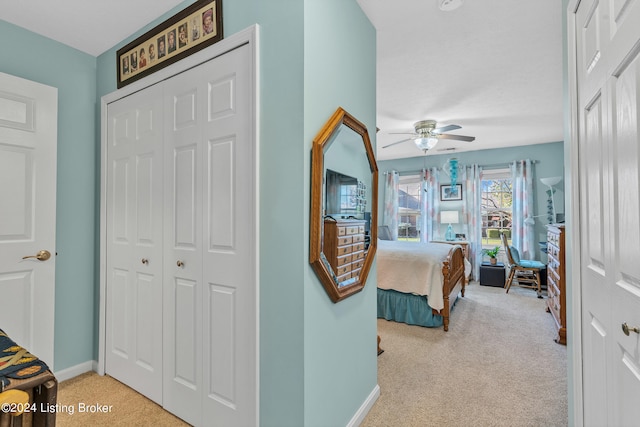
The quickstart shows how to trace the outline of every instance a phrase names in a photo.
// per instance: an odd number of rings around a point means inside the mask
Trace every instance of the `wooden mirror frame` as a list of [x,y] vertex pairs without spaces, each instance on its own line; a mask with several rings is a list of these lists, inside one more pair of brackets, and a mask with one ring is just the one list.
[[[375,157],[366,126],[343,109],[339,107],[313,140],[312,154],[310,232],[310,263],[333,303],[338,302],[360,291],[364,288],[377,248],[378,175],[378,170]],[[370,242],[358,280],[352,284],[340,287],[335,279],[335,275],[330,266],[322,255],[324,220],[323,191],[324,171],[324,154],[334,140],[333,136],[339,129],[341,125],[345,125],[361,136],[371,171],[371,203]]]

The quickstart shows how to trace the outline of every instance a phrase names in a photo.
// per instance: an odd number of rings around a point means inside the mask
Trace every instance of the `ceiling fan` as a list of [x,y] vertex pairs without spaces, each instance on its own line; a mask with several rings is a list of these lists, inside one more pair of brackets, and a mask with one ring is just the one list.
[[437,143],[439,139],[447,139],[471,142],[475,140],[475,137],[443,133],[462,128],[458,125],[448,125],[441,127],[436,127],[437,122],[434,120],[423,120],[414,123],[415,133],[394,133],[397,134],[407,134],[414,135],[410,138],[395,142],[382,147],[385,148],[408,141],[413,141],[419,149],[426,151],[432,149]]

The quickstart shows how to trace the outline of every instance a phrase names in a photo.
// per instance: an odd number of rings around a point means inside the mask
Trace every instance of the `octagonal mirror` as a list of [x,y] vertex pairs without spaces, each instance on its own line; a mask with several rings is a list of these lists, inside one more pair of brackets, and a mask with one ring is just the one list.
[[312,150],[310,233],[310,263],[332,301],[338,302],[360,291],[364,288],[375,255],[377,244],[377,215],[378,169],[366,126],[342,108],[338,108],[314,139]]

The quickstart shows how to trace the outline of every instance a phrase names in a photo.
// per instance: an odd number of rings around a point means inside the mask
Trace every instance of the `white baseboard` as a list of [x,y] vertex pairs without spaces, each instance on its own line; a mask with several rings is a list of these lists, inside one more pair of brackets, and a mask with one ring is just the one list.
[[380,387],[376,383],[376,385],[368,397],[363,403],[347,425],[347,427],[356,427],[360,425],[377,400],[380,395]]
[[59,382],[70,379],[87,372],[92,371],[97,371],[97,361],[89,361],[58,371],[54,372],[55,377]]

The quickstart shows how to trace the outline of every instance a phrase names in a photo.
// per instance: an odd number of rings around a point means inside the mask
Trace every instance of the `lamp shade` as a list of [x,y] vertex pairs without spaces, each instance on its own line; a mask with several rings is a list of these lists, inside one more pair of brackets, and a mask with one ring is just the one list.
[[459,223],[459,216],[458,211],[441,211],[441,220],[440,222],[444,224],[455,224]]
[[550,187],[559,183],[562,179],[562,177],[558,176],[556,177],[550,177],[540,178],[540,180],[543,184],[548,186]]
[[523,223],[526,225],[535,225],[535,221],[534,218],[537,218],[542,217],[547,215],[536,215],[534,216],[527,216]]

